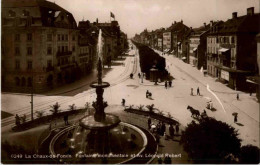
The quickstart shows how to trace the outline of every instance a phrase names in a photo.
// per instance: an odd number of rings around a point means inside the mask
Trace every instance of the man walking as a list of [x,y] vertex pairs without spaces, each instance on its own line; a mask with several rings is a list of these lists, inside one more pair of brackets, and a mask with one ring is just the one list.
[[239,94],[237,94],[237,100],[239,100]]
[[167,83],[169,82],[165,81],[165,89],[167,89]]
[[170,79],[169,83],[169,87],[173,86],[172,85],[172,81]]
[[193,97],[193,88],[191,88],[191,94]]
[[148,117],[148,128],[150,131],[151,127],[151,119],[152,118]]
[[200,91],[198,86],[197,91],[197,95],[200,95]]

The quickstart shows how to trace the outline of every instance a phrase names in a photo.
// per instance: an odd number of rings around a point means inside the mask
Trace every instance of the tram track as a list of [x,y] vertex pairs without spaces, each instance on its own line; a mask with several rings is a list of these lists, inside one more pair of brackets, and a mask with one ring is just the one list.
[[[37,104],[34,107],[34,115],[36,111],[43,111],[45,112],[50,109],[50,105],[52,105],[56,102],[57,102],[62,105],[62,104],[76,100],[83,98],[81,97],[85,97],[88,95],[95,93],[95,90],[93,89],[88,89],[88,90],[81,93],[73,97],[68,97],[64,98],[64,96],[59,96],[59,98],[55,99],[51,98],[47,100]],[[136,56],[135,56],[133,61],[133,65],[131,65],[132,63],[132,61],[130,57],[127,58],[129,59],[126,59],[127,62],[125,66],[125,70],[115,79],[111,81],[111,83],[110,87],[112,87],[121,83],[129,79],[130,72],[131,73],[135,74],[137,71],[137,63]],[[31,114],[30,113],[30,106],[26,106],[28,107],[23,107],[23,108],[12,111],[11,113],[21,115],[25,114],[27,119],[28,118],[29,118]],[[14,124],[14,117],[12,116],[4,119],[2,119],[1,124],[2,127],[12,124]],[[88,83],[84,85],[69,91],[70,92],[77,90],[90,84],[91,83]],[[48,104],[47,106],[45,105]],[[26,113],[24,112],[27,111]]]

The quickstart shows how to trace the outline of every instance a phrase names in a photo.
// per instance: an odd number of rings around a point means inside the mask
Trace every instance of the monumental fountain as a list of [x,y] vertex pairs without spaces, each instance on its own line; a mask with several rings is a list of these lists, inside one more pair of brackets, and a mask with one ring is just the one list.
[[110,83],[102,81],[102,32],[100,29],[98,40],[98,60],[97,64],[98,76],[97,82],[92,83],[90,86],[96,89],[96,93],[97,97],[95,102],[92,103],[95,110],[95,114],[82,117],[78,122],[56,134],[50,142],[49,151],[51,155],[68,155],[61,157],[56,156],[56,160],[62,163],[81,163],[96,164],[107,163],[112,164],[127,163],[136,158],[146,150],[148,141],[145,133],[138,127],[130,124],[121,122],[118,116],[106,113],[104,111],[107,105],[107,103],[103,101],[103,96],[104,88],[110,87]]

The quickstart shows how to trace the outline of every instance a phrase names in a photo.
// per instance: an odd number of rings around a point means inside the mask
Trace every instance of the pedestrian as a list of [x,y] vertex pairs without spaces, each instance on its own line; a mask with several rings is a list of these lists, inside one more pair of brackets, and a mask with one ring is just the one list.
[[170,79],[169,83],[169,87],[173,86],[172,85],[172,81]]
[[160,157],[159,156],[157,162],[158,160],[158,164],[162,164],[162,158]]
[[158,135],[161,135],[161,122],[159,122],[156,127],[156,131]]
[[152,118],[148,117],[148,128],[150,131],[151,127],[151,119]]
[[68,115],[65,115],[64,118],[65,125],[68,125]]
[[175,129],[177,134],[178,132],[179,134],[179,124],[176,124]]
[[167,89],[167,86],[168,82],[166,80],[165,82],[165,89]]
[[146,98],[148,98],[150,92],[147,90],[146,93]]
[[200,91],[198,86],[197,91],[197,95],[200,95]]
[[138,74],[139,80],[141,76],[141,75],[139,72]]
[[20,125],[20,120],[21,120],[19,116],[18,115],[17,113],[15,117],[15,122],[17,126]]
[[237,100],[239,100],[239,94],[237,92]]
[[234,116],[234,123],[237,123],[238,114],[237,114],[235,115]]
[[193,95],[193,88],[191,88],[191,95]]
[[22,118],[22,123],[25,123],[26,121],[26,115],[24,114]]
[[162,122],[161,129],[161,135],[163,136],[165,133],[166,129],[166,125],[163,123]]
[[125,106],[125,101],[126,103],[125,99],[122,99],[122,106]]
[[166,155],[164,159],[164,164],[171,164],[172,162],[170,157],[168,156],[170,155]]
[[173,139],[174,137],[174,133],[175,131],[172,125],[169,125],[169,129],[170,137],[171,138]]

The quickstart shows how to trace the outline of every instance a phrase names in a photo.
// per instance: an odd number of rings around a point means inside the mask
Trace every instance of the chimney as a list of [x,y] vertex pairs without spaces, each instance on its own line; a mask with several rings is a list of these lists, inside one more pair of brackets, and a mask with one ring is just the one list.
[[206,23],[204,23],[204,27],[206,27]]
[[237,12],[233,12],[232,15],[232,19],[238,18],[237,17]]
[[96,18],[96,22],[98,25],[98,18]]
[[174,24],[176,24],[176,21],[174,21]]
[[192,30],[192,27],[190,27],[190,30]]
[[250,16],[254,15],[254,7],[249,7],[251,8],[247,8],[247,15],[251,15]]
[[183,24],[183,20],[181,20],[181,24]]

